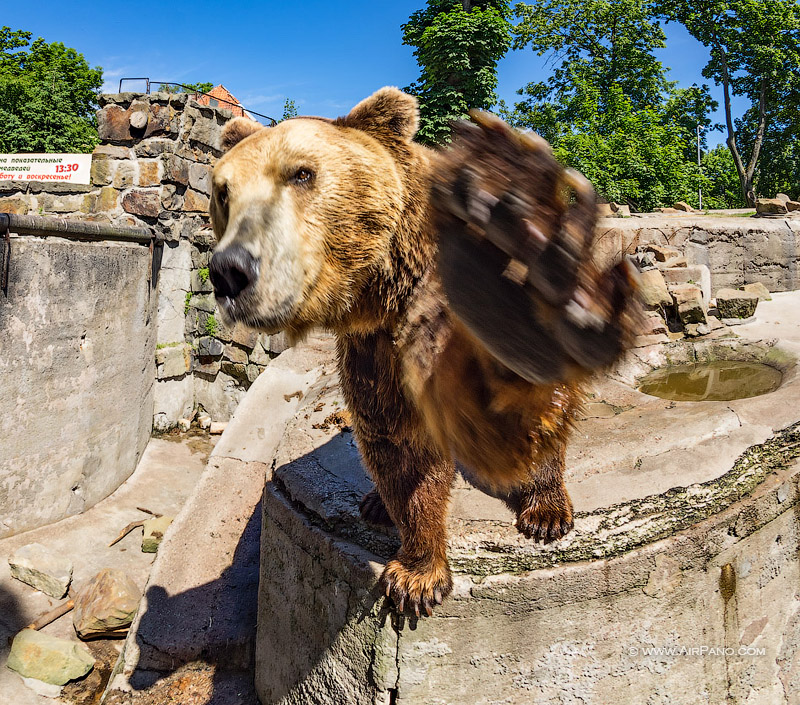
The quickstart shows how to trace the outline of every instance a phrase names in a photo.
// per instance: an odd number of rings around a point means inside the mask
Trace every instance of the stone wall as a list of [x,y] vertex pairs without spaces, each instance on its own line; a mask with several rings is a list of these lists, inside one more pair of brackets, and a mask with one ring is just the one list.
[[98,117],[99,144],[92,156],[91,186],[0,181],[0,211],[61,217],[150,227],[163,238],[163,247],[155,256],[160,265],[158,284],[157,339],[153,425],[156,430],[166,430],[201,406],[215,420],[226,421],[249,386],[271,358],[286,348],[283,336],[259,336],[238,328],[230,331],[219,320],[208,276],[208,265],[215,240],[207,221],[212,169],[220,153],[220,129],[233,116],[228,110],[201,105],[184,94],[155,93],[151,95],[126,93],[101,96]]
[[606,263],[625,254],[632,254],[638,246],[648,243],[670,245],[684,251],[689,265],[707,265],[711,272],[712,294],[723,288],[736,288],[745,284],[761,282],[772,292],[800,289],[800,218],[793,217],[771,218],[681,216],[667,216],[654,218],[602,218],[598,226],[598,246],[601,261]]
[[155,294],[150,284],[151,260],[147,246],[128,244],[89,243],[52,239],[25,238],[13,238],[8,294],[0,296],[0,450],[0,538],[40,526],[81,512],[113,492],[134,470],[151,434],[155,367]]

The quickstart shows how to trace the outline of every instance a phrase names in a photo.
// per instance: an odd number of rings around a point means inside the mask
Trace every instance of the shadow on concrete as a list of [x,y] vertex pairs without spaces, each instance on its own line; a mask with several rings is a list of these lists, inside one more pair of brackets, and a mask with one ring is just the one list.
[[16,597],[9,591],[0,586],[0,667],[4,667],[14,637],[28,622],[22,612]]
[[[259,502],[245,526],[228,568],[215,580],[174,595],[169,595],[163,587],[156,585],[147,589],[147,609],[142,615],[136,637],[140,653],[139,664],[129,680],[134,691],[147,691],[147,696],[140,699],[133,695],[132,703],[158,703],[161,691],[174,695],[176,688],[185,695],[181,702],[187,705],[258,705],[253,683],[254,651],[258,590],[261,520],[261,502]],[[176,685],[174,677],[185,666]]]

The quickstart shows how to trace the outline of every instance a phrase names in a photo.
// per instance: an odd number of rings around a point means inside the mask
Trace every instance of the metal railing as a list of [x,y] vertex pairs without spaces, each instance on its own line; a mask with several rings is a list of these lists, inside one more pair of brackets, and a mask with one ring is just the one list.
[[269,122],[270,126],[275,126],[278,122],[273,118],[246,108],[238,102],[235,102],[197,90],[194,87],[174,82],[152,80],[147,77],[127,77],[120,79],[118,92],[122,93],[122,86],[124,81],[144,81],[146,85],[146,94],[151,94],[151,88],[153,84],[168,86],[176,86],[181,88],[188,94],[192,94],[196,96],[205,96],[217,101],[237,108],[250,115],[256,116]]
[[161,234],[144,227],[120,226],[103,223],[88,222],[58,218],[15,214],[0,212],[0,289],[7,294],[11,252],[11,232],[20,235],[47,237],[61,237],[70,239],[98,241],[108,240],[138,243],[151,245],[156,242],[164,240]]

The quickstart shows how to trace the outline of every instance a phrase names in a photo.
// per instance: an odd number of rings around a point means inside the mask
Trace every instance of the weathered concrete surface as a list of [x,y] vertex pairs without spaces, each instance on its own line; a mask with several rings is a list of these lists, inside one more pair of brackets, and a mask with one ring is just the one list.
[[[0,703],[18,705],[53,705],[64,700],[55,701],[38,695],[24,685],[20,677],[5,667],[10,639],[22,628],[60,602],[11,578],[7,560],[20,546],[33,542],[41,543],[60,555],[70,558],[75,566],[73,584],[78,591],[99,572],[106,568],[116,568],[125,572],[142,591],[154,560],[154,554],[141,553],[141,529],[134,531],[112,547],[107,546],[129,522],[148,518],[136,507],[144,507],[161,514],[176,514],[195,488],[215,439],[191,438],[182,437],[177,440],[152,439],[136,471],[113,494],[84,513],[35,530],[0,540]],[[42,629],[45,633],[64,638],[76,638],[71,613]],[[90,648],[94,648],[97,642],[90,642]]]
[[[187,703],[253,703],[252,672],[259,567],[260,502],[269,466],[259,458],[271,459],[288,421],[295,416],[307,389],[331,369],[330,338],[324,336],[287,351],[273,361],[251,387],[254,393],[247,396],[218,442],[194,494],[170,527],[159,549],[139,614],[130,631],[119,672],[110,683],[106,703],[151,703],[165,697],[180,668],[187,666],[186,676],[203,695],[193,695]],[[233,690],[245,694],[237,700]],[[211,687],[199,686],[207,680]]]
[[[785,370],[785,386],[768,396],[720,404],[654,401],[614,380],[597,384],[597,402],[606,401],[617,413],[582,421],[572,445],[568,484],[578,510],[574,532],[546,548],[526,541],[511,526],[512,517],[500,503],[459,481],[453,491],[449,553],[456,576],[455,593],[431,618],[414,623],[393,618],[375,587],[384,563],[398,546],[395,533],[371,530],[358,518],[358,500],[372,486],[361,466],[351,434],[325,421],[342,403],[334,375],[325,376],[310,389],[277,450],[264,497],[255,684],[262,703],[300,704],[383,703],[579,703],[605,705],[624,696],[625,702],[783,705],[796,702],[797,666],[800,661],[800,579],[798,515],[800,468],[800,420],[794,364],[800,338],[774,324],[770,331],[790,334],[777,343],[719,340],[669,353],[702,358],[729,353],[768,359]],[[640,349],[625,375],[656,362],[656,350]],[[800,295],[778,296],[777,305],[797,305]]]
[[788,291],[800,288],[800,218],[707,217],[692,215],[680,216],[622,219],[605,217],[599,221],[597,232],[598,261],[606,264],[625,254],[633,253],[638,245],[650,242],[678,247],[684,250],[689,264],[704,264],[710,268],[713,292],[725,287],[736,288],[742,285],[759,281],[765,284],[770,291]]
[[155,335],[155,295],[150,286],[151,258],[146,246],[13,237],[8,296],[0,297],[0,439],[0,537],[12,535],[82,512],[107,496],[133,472],[149,439],[152,423]]

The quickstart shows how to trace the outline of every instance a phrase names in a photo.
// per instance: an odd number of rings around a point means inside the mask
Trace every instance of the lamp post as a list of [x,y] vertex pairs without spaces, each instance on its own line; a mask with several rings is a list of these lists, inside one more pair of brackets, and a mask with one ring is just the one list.
[[699,179],[698,189],[699,205],[699,210],[702,210],[702,175],[701,156],[700,133],[701,128],[699,123],[696,130],[697,138],[697,159]]

